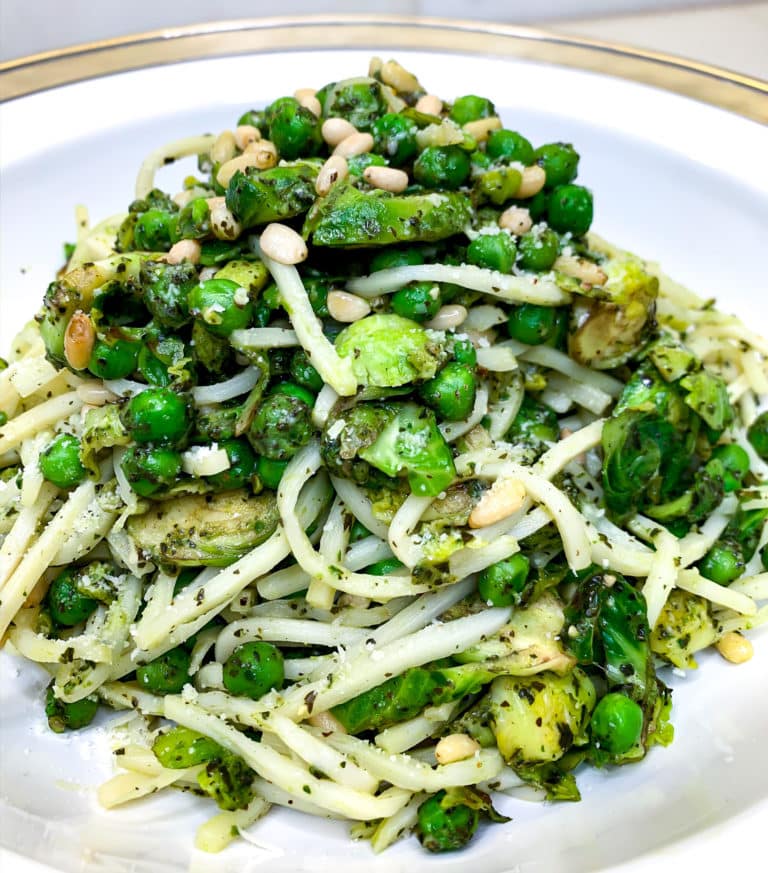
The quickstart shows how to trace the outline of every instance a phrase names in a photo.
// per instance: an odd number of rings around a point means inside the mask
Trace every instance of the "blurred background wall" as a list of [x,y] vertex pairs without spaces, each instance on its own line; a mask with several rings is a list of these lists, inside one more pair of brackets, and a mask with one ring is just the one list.
[[737,3],[720,0],[553,0],[388,0],[263,0],[99,0],[0,0],[0,61],[80,43],[149,30],[219,20],[283,15],[367,12],[476,19],[528,25],[542,25],[555,30],[625,42],[684,55],[768,78],[768,3]]

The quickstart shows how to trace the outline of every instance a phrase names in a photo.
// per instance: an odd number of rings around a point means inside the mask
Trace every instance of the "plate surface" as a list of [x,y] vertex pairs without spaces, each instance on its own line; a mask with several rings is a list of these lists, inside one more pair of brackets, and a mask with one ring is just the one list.
[[[713,656],[701,657],[701,670],[668,678],[675,690],[676,742],[667,750],[654,750],[643,764],[607,773],[586,772],[579,781],[584,797],[580,804],[553,806],[501,799],[499,804],[515,821],[483,831],[467,851],[455,856],[425,857],[412,839],[374,858],[367,844],[349,843],[345,826],[276,810],[249,832],[255,846],[241,841],[218,857],[190,851],[194,829],[210,812],[210,806],[189,795],[158,796],[107,814],[97,807],[93,790],[110,772],[107,725],[124,717],[111,715],[80,736],[61,738],[47,732],[40,707],[43,673],[6,654],[0,655],[0,710],[2,714],[0,845],[64,871],[233,873],[237,871],[403,871],[422,870],[538,873],[591,871],[631,862],[627,870],[670,869],[673,863],[713,870],[726,839],[729,862],[749,858],[761,835],[753,823],[768,811],[765,677],[768,665],[768,633],[756,633],[757,657],[738,669]],[[397,51],[384,47],[435,92],[448,98],[474,92],[492,97],[507,125],[525,133],[533,142],[572,141],[582,155],[579,180],[595,191],[597,233],[660,263],[673,277],[746,318],[753,328],[768,332],[768,301],[765,294],[764,236],[768,221],[768,131],[752,121],[690,99],[631,82],[529,60],[440,52]],[[7,349],[16,330],[33,314],[49,280],[62,261],[61,243],[74,237],[74,205],[86,204],[94,221],[125,209],[132,198],[135,173],[145,153],[167,140],[232,126],[241,112],[301,87],[365,73],[371,51],[344,50],[286,52],[201,60],[127,72],[37,93],[1,106],[2,151],[0,349]],[[169,189],[194,167],[183,162],[160,172],[157,183]],[[23,871],[21,858],[5,857],[10,871]]]

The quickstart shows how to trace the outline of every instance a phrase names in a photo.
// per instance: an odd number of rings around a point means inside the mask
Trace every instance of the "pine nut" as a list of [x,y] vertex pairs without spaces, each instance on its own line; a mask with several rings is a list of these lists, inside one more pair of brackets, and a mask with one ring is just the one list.
[[721,656],[731,663],[738,664],[744,663],[750,660],[753,655],[753,646],[750,640],[745,637],[740,633],[735,631],[729,631],[717,642],[716,647]]
[[222,187],[226,187],[236,172],[245,172],[248,167],[255,167],[257,163],[255,155],[246,151],[241,155],[230,160],[221,165],[216,176],[216,180]]
[[330,315],[337,321],[345,323],[351,323],[359,320],[368,315],[371,310],[369,303],[361,297],[345,291],[332,290],[327,294],[327,307]]
[[261,139],[261,133],[259,129],[252,125],[240,125],[235,130],[234,134],[237,147],[243,152],[250,143]]
[[260,241],[261,250],[265,255],[282,264],[289,265],[294,265],[303,261],[307,258],[308,254],[307,246],[301,236],[291,228],[286,225],[278,223],[271,223],[266,227],[261,236]]
[[400,193],[408,187],[409,181],[408,174],[402,170],[385,166],[369,166],[364,170],[363,175],[364,180],[374,187],[394,193]]
[[221,206],[225,205],[227,199],[223,196],[215,196],[206,198],[206,202],[208,206],[211,211]]
[[221,164],[225,163],[235,156],[237,147],[234,133],[230,130],[225,130],[219,134],[210,149],[210,157],[213,162]]
[[415,76],[393,59],[384,63],[381,67],[379,73],[382,82],[390,86],[399,92],[412,93],[421,89],[418,81]]
[[196,240],[183,239],[174,244],[166,255],[164,260],[169,264],[175,265],[181,263],[185,260],[193,264],[199,263],[201,252],[201,244]]
[[433,318],[424,324],[425,328],[444,331],[452,329],[462,324],[467,317],[468,312],[466,308],[459,304],[449,304],[441,307]]
[[277,164],[278,158],[278,154],[276,146],[269,139],[262,139],[251,142],[246,148],[245,153],[255,155],[257,162],[255,166],[259,169],[268,169],[273,167]]
[[346,734],[347,732],[343,725],[338,720],[330,711],[326,711],[313,714],[306,720],[312,725],[318,728],[324,733],[334,733]]
[[316,89],[312,88],[301,88],[294,91],[293,97],[301,104],[303,100],[309,97],[314,97],[317,93]]
[[80,310],[77,310],[70,319],[65,330],[64,339],[64,355],[69,365],[76,370],[86,369],[90,360],[95,340],[95,331],[90,317]]
[[334,147],[353,134],[357,133],[357,129],[348,120],[338,117],[331,117],[324,122],[321,129],[322,137],[329,146]]
[[486,141],[491,131],[502,128],[501,120],[495,115],[490,117],[476,120],[463,125],[463,130],[478,142]]
[[448,735],[440,739],[435,748],[435,758],[438,764],[448,764],[457,761],[463,760],[473,756],[480,750],[480,744],[473,738],[467,734],[457,733]]
[[100,381],[92,380],[87,380],[82,382],[76,389],[79,398],[91,407],[97,407],[113,401],[117,399],[117,395],[112,392],[103,385]]
[[221,204],[210,210],[210,220],[211,228],[214,234],[218,239],[227,240],[233,240],[237,238],[242,231],[242,227],[233,214],[225,204]]
[[335,148],[333,154],[342,156],[346,158],[365,153],[370,152],[373,147],[374,142],[371,134],[357,132],[343,139]]
[[533,221],[528,210],[525,207],[513,206],[505,210],[501,215],[498,222],[500,227],[508,230],[515,235],[521,235],[528,232],[533,225]]
[[339,155],[333,155],[326,160],[319,172],[315,184],[315,190],[319,196],[325,196],[336,183],[343,180],[348,176],[349,170],[347,162],[345,158]]
[[[322,107],[314,92],[310,92],[310,89],[301,89],[297,91],[294,96],[302,107],[309,110],[314,116],[319,118],[322,113]],[[301,97],[297,96],[299,93],[303,93]]]
[[524,168],[520,185],[515,195],[517,198],[524,199],[532,197],[540,191],[544,186],[546,179],[545,171],[537,165]]
[[415,109],[419,112],[431,115],[438,116],[442,113],[443,106],[443,102],[438,96],[431,94],[425,94],[415,103]]
[[604,285],[607,280],[607,275],[598,265],[593,262],[586,259],[572,256],[560,255],[553,264],[553,269],[566,275],[579,280],[584,283],[591,285]]
[[497,479],[489,490],[485,492],[469,516],[469,527],[474,528],[484,527],[509,516],[518,510],[522,505],[526,495],[525,487],[522,481],[518,479]]

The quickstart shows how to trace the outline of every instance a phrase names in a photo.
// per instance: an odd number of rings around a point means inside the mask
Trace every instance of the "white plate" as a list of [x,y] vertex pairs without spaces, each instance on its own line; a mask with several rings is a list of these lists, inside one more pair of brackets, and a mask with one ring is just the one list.
[[[411,871],[415,869],[581,873],[628,863],[627,871],[682,869],[713,870],[750,859],[764,840],[758,822],[768,811],[767,694],[768,635],[757,633],[754,661],[737,668],[705,655],[699,671],[672,678],[676,740],[669,749],[655,749],[641,765],[580,775],[583,802],[553,806],[501,800],[499,804],[515,821],[485,829],[464,853],[428,858],[411,839],[374,858],[367,843],[350,843],[344,826],[276,810],[250,832],[257,846],[240,841],[217,857],[190,851],[194,829],[211,811],[211,805],[189,795],[165,794],[107,814],[98,808],[93,790],[108,773],[106,717],[94,728],[73,737],[54,737],[44,726],[40,696],[45,680],[39,671],[5,654],[0,657],[0,710],[2,721],[0,844],[20,854],[0,856],[12,873],[27,869],[21,856],[46,862],[53,870],[140,873],[262,871]],[[492,96],[507,123],[538,143],[555,140],[573,141],[582,155],[579,180],[595,191],[597,232],[659,262],[675,277],[744,317],[757,329],[768,330],[764,246],[768,217],[768,131],[754,122],[722,110],[640,84],[532,61],[384,49],[416,72],[428,88],[447,97],[473,92]],[[74,237],[73,206],[82,202],[95,220],[124,209],[132,197],[134,174],[144,154],[166,140],[232,126],[242,111],[304,86],[365,73],[370,52],[344,50],[266,54],[203,60],[128,72],[30,95],[0,107],[2,147],[0,349],[7,349],[15,330],[31,316],[61,259],[61,243]],[[167,189],[189,170],[181,164],[160,172],[158,182]]]

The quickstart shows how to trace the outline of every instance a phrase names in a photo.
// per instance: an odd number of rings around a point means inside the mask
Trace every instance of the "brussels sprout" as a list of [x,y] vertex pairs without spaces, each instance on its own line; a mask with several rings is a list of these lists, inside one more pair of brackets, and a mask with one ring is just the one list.
[[671,592],[652,632],[650,642],[651,650],[657,655],[680,669],[694,669],[698,666],[693,656],[697,652],[713,644],[717,638],[715,626],[709,610],[708,602],[702,598],[679,589],[675,588]]
[[140,285],[144,302],[157,324],[171,328],[178,328],[184,325],[190,320],[187,299],[190,292],[198,282],[197,270],[193,264],[184,262],[176,265],[172,265],[159,262],[149,261],[142,264],[140,274]]
[[279,519],[274,493],[268,491],[252,497],[243,489],[210,495],[193,495],[177,498],[167,504],[159,504],[144,514],[131,517],[127,524],[127,530],[139,549],[154,561],[182,566],[208,565],[213,566],[227,566],[264,541],[276,530]]
[[388,107],[381,83],[371,77],[358,77],[344,80],[324,86],[317,94],[321,103],[323,117],[341,117],[346,119],[360,131],[369,131],[378,117],[384,115]]
[[568,353],[580,363],[601,370],[615,367],[627,361],[639,348],[654,325],[655,303],[658,292],[658,279],[645,271],[640,261],[628,256],[607,261],[603,267],[609,278],[599,292],[605,299],[581,299],[572,305],[571,328],[568,340]]
[[285,461],[294,456],[298,450],[310,440],[313,432],[310,416],[310,407],[303,399],[283,393],[276,393],[266,398],[259,408],[248,431],[248,439],[257,453],[271,460]]
[[359,403],[351,408],[332,412],[323,430],[321,441],[321,455],[325,466],[331,474],[366,485],[372,479],[376,478],[377,472],[365,461],[359,457],[359,452],[374,443],[380,434],[395,415],[395,409],[391,404]]
[[246,808],[254,796],[252,785],[255,774],[242,758],[227,752],[223,751],[221,755],[207,763],[204,770],[198,775],[198,783],[201,789],[213,799],[221,809],[231,811]]
[[500,676],[493,681],[490,692],[491,725],[500,751],[507,762],[511,764],[550,762],[560,759],[571,746],[584,744],[587,740],[586,731],[596,700],[595,689],[589,677],[577,667],[570,674],[561,677],[550,673],[541,673],[529,678]]
[[354,374],[359,384],[384,388],[401,386],[416,381],[423,381],[434,377],[447,352],[429,333],[415,322],[393,314],[375,314],[359,320],[350,325],[341,332],[334,343],[340,356],[350,358]]
[[441,791],[423,803],[418,809],[418,826],[417,831],[420,842],[429,851],[435,853],[460,849],[469,842],[478,828],[480,814],[477,810],[463,804],[452,805],[446,809],[440,804],[447,792]]
[[226,204],[245,229],[273,221],[281,221],[302,214],[308,210],[316,198],[315,183],[320,166],[308,161],[303,161],[262,171],[236,172],[230,181],[226,193]]

